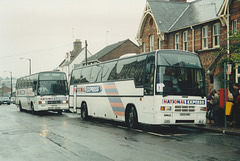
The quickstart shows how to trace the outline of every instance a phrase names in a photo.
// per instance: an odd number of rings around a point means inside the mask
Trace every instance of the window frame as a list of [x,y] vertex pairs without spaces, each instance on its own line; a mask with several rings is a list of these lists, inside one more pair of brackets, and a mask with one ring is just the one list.
[[183,49],[184,51],[188,51],[188,31],[184,31],[183,34]]
[[154,51],[154,35],[150,35],[149,38],[149,46],[150,44],[149,48],[150,52]]
[[146,44],[147,43],[143,42],[142,47],[143,52],[146,52]]
[[[208,49],[208,26],[204,26],[203,28],[202,26],[202,49]],[[206,47],[204,44],[206,40]],[[205,31],[205,36],[204,33],[204,29]],[[205,40],[205,41],[204,42],[204,40]]]
[[232,22],[232,33],[235,34],[236,33],[238,29],[237,28],[237,19],[234,19]]
[[179,33],[176,33],[174,37],[175,37],[175,50],[179,50],[179,39],[180,41]]
[[[213,48],[221,47],[220,46],[220,38],[221,34],[220,29],[220,23],[215,23],[213,26]],[[218,26],[217,31],[219,31],[219,33],[215,33],[215,27]],[[216,39],[217,37],[217,41],[218,41],[216,45]]]

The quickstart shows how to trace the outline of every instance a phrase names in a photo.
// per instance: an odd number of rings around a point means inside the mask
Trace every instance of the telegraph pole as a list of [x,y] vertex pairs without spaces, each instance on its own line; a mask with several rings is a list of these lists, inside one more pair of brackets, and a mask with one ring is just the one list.
[[88,43],[87,45],[87,40],[85,40],[85,62],[87,67],[87,49]]

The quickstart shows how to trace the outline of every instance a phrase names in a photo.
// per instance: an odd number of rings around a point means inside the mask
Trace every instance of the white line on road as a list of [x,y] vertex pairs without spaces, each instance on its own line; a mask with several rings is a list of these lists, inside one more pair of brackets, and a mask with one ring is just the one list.
[[166,135],[160,134],[149,132],[147,132],[147,133],[152,135],[164,137],[168,136],[172,136],[170,135]]

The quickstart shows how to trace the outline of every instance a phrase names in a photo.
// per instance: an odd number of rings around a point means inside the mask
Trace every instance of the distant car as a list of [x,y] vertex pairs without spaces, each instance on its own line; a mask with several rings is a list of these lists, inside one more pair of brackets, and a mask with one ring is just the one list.
[[10,105],[10,101],[11,102],[9,97],[0,97],[0,106],[2,104],[6,104]]

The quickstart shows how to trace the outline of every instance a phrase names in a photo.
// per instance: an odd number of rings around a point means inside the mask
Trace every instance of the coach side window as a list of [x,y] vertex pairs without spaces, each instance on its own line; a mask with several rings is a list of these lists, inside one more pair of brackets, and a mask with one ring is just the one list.
[[132,57],[134,58],[122,59],[124,60],[119,60],[117,66],[117,79],[129,79],[134,78],[135,71],[136,67],[136,57]]
[[115,80],[116,78],[116,65],[117,61],[112,61],[114,62],[110,62],[103,65],[102,81],[104,81]]
[[70,84],[80,83],[80,81],[81,69],[75,69],[77,70],[73,70],[71,78]]
[[80,83],[83,83],[90,82],[90,76],[92,67],[85,67],[87,68],[83,68],[82,71],[80,78]]
[[142,87],[144,82],[144,78],[146,62],[146,58],[147,56],[145,55],[143,56],[138,56],[136,66],[135,79],[135,83],[136,87]]
[[102,64],[97,64],[97,65],[92,67],[91,77],[90,82],[100,82],[101,80],[102,68]]

